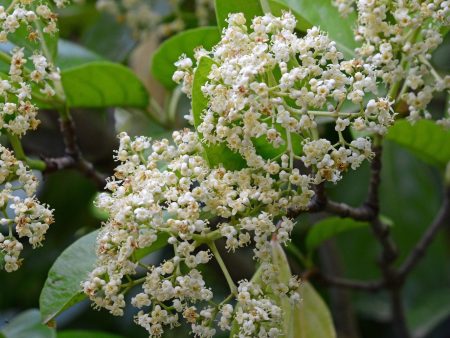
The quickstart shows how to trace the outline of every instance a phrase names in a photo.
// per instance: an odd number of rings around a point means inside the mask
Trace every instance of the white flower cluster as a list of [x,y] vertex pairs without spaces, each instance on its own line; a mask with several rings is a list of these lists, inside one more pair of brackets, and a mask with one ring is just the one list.
[[[363,99],[368,92],[376,93],[376,75],[371,66],[355,60],[343,61],[343,56],[334,43],[316,27],[311,28],[304,37],[298,38],[294,31],[296,21],[292,13],[285,13],[279,18],[268,14],[253,19],[250,30],[246,27],[246,20],[242,13],[229,15],[229,26],[224,30],[221,42],[210,52],[199,49],[196,56],[198,64],[202,58],[209,57],[213,64],[206,84],[201,88],[208,101],[208,107],[203,113],[202,122],[198,127],[205,141],[212,144],[224,143],[232,150],[239,153],[251,168],[265,169],[276,174],[281,169],[277,161],[279,156],[287,157],[291,171],[294,159],[302,160],[307,167],[312,166],[317,173],[315,184],[325,180],[336,182],[348,167],[357,168],[363,160],[371,157],[370,139],[359,139],[349,143],[343,138],[343,132],[349,125],[360,131],[364,130],[383,134],[392,123],[394,115],[389,100],[382,98],[371,100],[365,109]],[[183,81],[184,91],[190,96],[195,69],[192,60],[182,57],[176,64],[178,68],[172,79],[177,82]],[[337,123],[335,128],[339,136],[339,142],[334,145],[317,137],[317,118],[330,117]],[[279,149],[279,155],[272,159],[260,153],[257,146],[265,141],[275,149]],[[347,101],[360,106],[359,112],[351,113],[342,111],[342,106]]]
[[[131,29],[137,38],[143,38],[151,32],[156,30],[157,34],[163,37],[169,36],[185,29],[185,18],[182,12],[182,0],[173,0],[167,1],[166,5],[170,7],[170,13],[163,15],[163,11],[150,1],[140,0],[97,0],[96,5],[98,10],[106,12],[125,22]],[[192,0],[195,4],[195,15],[198,22],[198,26],[203,26],[208,24],[210,20],[210,16],[213,8],[213,0]]]
[[[98,206],[108,211],[110,216],[98,235],[98,263],[83,286],[85,292],[97,307],[107,308],[113,315],[122,315],[125,304],[123,292],[136,283],[129,278],[138,272],[138,265],[147,269],[147,276],[141,279],[142,291],[132,299],[132,305],[140,309],[144,307],[149,311],[140,310],[135,321],[149,331],[151,337],[159,337],[166,326],[172,327],[178,325],[181,318],[191,324],[193,334],[200,337],[211,337],[215,332],[213,325],[218,312],[222,312],[221,326],[226,329],[231,321],[238,320],[235,313],[226,313],[225,303],[212,306],[213,292],[208,288],[198,267],[210,261],[213,252],[198,247],[203,243],[210,244],[223,237],[229,250],[255,243],[255,256],[269,271],[272,263],[270,241],[274,235],[282,242],[288,241],[294,223],[286,217],[277,217],[277,226],[273,215],[284,215],[288,208],[307,206],[313,194],[309,187],[310,180],[308,176],[286,170],[280,167],[271,174],[263,170],[248,168],[237,171],[229,171],[223,168],[210,168],[202,156],[203,148],[196,133],[186,130],[173,133],[174,145],[170,145],[168,139],[152,142],[147,138],[139,137],[133,140],[125,133],[120,134],[120,147],[116,156],[121,163],[116,169],[115,177],[108,182],[107,187],[111,193],[102,193],[98,200]],[[139,252],[152,244],[162,236],[166,236],[169,245],[173,247],[174,257],[155,267],[145,267],[139,261]],[[251,316],[263,322],[272,317],[274,326],[281,314],[279,309],[275,315],[273,302],[265,301],[262,293],[252,293],[252,301],[243,307],[266,313]],[[287,286],[281,293],[288,298],[294,288]],[[212,217],[220,220],[217,225],[209,223]],[[250,320],[241,313],[239,318],[245,321]],[[245,291],[243,285],[239,290],[239,295]]]
[[[55,92],[52,86],[52,81],[59,80],[60,76],[59,71],[53,67],[43,55],[36,53],[28,58],[25,56],[23,48],[17,48],[12,51],[11,63],[9,73],[9,77],[0,80],[0,94],[3,98],[3,102],[0,103],[0,128],[12,134],[20,136],[24,135],[29,129],[35,130],[39,124],[39,121],[36,117],[38,110],[37,106],[31,102],[32,96],[32,90],[38,90],[46,97],[54,96]],[[33,68],[26,68],[27,63],[31,63]]]
[[[24,26],[29,33],[28,38],[32,41],[37,40],[39,36],[36,24],[40,20],[44,25],[42,29],[44,33],[53,34],[57,32],[57,14],[53,12],[50,6],[44,3],[31,0],[12,0],[8,7],[0,6],[0,42],[6,42],[8,38],[8,34],[16,32],[19,28]],[[55,0],[54,2],[57,7],[63,7],[69,0]]]
[[407,1],[361,0],[335,0],[334,2],[342,14],[347,14],[356,8],[357,17],[356,40],[362,42],[362,46],[355,51],[367,63],[373,65],[376,69],[377,77],[382,79],[385,84],[396,89],[394,93],[407,104],[409,112],[409,119],[414,121],[423,116],[427,118],[432,117],[426,109],[435,91],[450,90],[450,75],[442,79],[429,62],[432,52],[442,41],[441,31],[450,24],[450,1],[444,0]]
[[[41,243],[44,239],[45,234],[53,220],[52,210],[49,209],[47,205],[41,204],[35,197],[37,186],[37,179],[27,168],[24,163],[16,159],[11,151],[0,145],[0,183],[2,187],[0,194],[0,211],[1,215],[0,222],[0,251],[4,258],[4,267],[7,272],[11,272],[17,270],[20,266],[22,261],[19,257],[23,247],[22,243],[16,238],[13,229],[14,223],[16,233],[19,238],[28,237],[28,241],[34,248],[41,245]],[[23,198],[20,197],[15,193],[19,190],[23,190],[27,196]],[[3,233],[5,229],[9,230],[7,234]]]

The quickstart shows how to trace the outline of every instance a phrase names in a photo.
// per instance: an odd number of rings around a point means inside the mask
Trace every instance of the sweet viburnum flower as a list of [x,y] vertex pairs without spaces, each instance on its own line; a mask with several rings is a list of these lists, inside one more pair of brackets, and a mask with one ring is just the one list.
[[[215,240],[224,237],[229,251],[255,243],[254,249],[255,259],[265,264],[268,276],[271,270],[270,241],[275,234],[282,241],[288,241],[294,223],[286,217],[276,220],[273,215],[285,214],[290,207],[306,206],[313,194],[308,176],[297,173],[296,180],[279,184],[279,178],[268,176],[264,169],[245,168],[239,171],[229,171],[221,167],[211,169],[201,154],[204,150],[197,134],[188,130],[173,133],[174,146],[167,140],[153,141],[144,137],[131,138],[125,133],[119,134],[120,142],[117,158],[121,163],[116,169],[115,175],[107,184],[108,193],[101,194],[97,202],[98,206],[108,211],[110,217],[101,230],[97,240],[98,264],[83,285],[84,291],[98,308],[105,308],[115,315],[122,315],[125,304],[123,293],[129,286],[126,278],[138,274],[139,260],[135,258],[138,251],[149,246],[162,236],[166,236],[168,244],[173,247],[174,256],[158,265],[147,267],[147,275],[142,280],[142,291],[132,299],[131,304],[141,310],[136,317],[136,323],[148,330],[151,335],[156,331],[162,333],[165,327],[177,325],[182,318],[190,324],[194,333],[201,336],[212,336],[216,332],[209,327],[218,313],[218,309],[211,309],[204,305],[213,300],[213,290],[207,287],[199,267],[213,259],[211,251],[198,248],[200,238]],[[213,225],[203,215],[228,219],[221,223]],[[256,216],[248,216],[248,209],[254,207],[261,211]],[[173,309],[169,311],[160,307],[161,302],[173,304]],[[287,298],[290,291],[288,287],[285,291]]]
[[[280,280],[280,268],[275,261],[273,242],[287,243],[295,222],[287,217],[291,210],[308,208],[314,195],[313,186],[328,181],[337,182],[348,168],[355,169],[374,155],[370,138],[345,139],[344,133],[349,127],[381,134],[393,123],[394,115],[389,98],[366,99],[366,93],[377,91],[375,67],[357,60],[344,60],[335,43],[317,28],[311,28],[302,39],[294,33],[295,19],[289,12],[277,17],[269,14],[254,18],[249,29],[243,15],[239,13],[229,15],[227,28],[223,30],[221,41],[210,52],[198,47],[195,62],[184,55],[180,57],[173,79],[183,83],[183,90],[190,96],[196,69],[203,60],[209,60],[210,67],[207,79],[201,89],[208,102],[195,131],[183,130],[174,132],[170,141],[166,139],[154,141],[145,137],[132,138],[125,133],[119,135],[120,145],[115,158],[120,162],[106,187],[109,192],[100,194],[96,205],[108,212],[109,218],[100,231],[97,240],[98,263],[82,286],[96,308],[104,308],[114,315],[122,315],[126,304],[124,293],[130,288],[140,284],[140,290],[130,303],[140,310],[135,317],[136,323],[146,329],[151,337],[159,337],[167,329],[186,321],[196,337],[211,337],[216,334],[215,321],[221,330],[228,330],[237,322],[240,337],[277,337],[283,335],[282,327],[283,309],[279,300],[287,300],[289,304],[298,302],[300,284],[296,278]],[[223,240],[227,251],[234,251],[247,246],[253,249],[254,258],[259,264],[257,280],[241,281],[235,286],[215,245],[215,240]],[[230,287],[230,295],[217,305],[213,289],[206,285],[201,266],[213,260],[218,262]],[[222,144],[243,158],[245,165],[240,170],[229,170],[222,164],[211,166],[204,156],[206,146]],[[162,238],[172,250],[173,255],[160,264],[149,266],[140,261],[139,252]],[[319,136],[318,128],[324,117],[334,123],[338,141],[334,143]],[[345,103],[353,103],[357,108],[353,111],[342,110]],[[273,150],[268,155],[260,152],[260,144]]]
[[3,98],[3,102],[0,102],[0,129],[3,129],[12,134],[20,136],[24,135],[29,129],[33,130],[37,128],[40,122],[37,118],[38,109],[36,105],[31,102],[32,96],[32,89],[31,84],[39,88],[40,93],[48,97],[53,96],[55,93],[52,88],[54,79],[59,79],[59,70],[53,67],[45,57],[38,53],[34,54],[28,58],[25,56],[23,48],[17,48],[12,51],[11,63],[9,73],[9,78],[0,80],[0,94]]
[[[17,270],[21,264],[20,254],[23,248],[23,244],[17,239],[26,237],[33,248],[40,246],[51,223],[53,223],[53,211],[46,205],[41,203],[36,199],[35,195],[37,187],[37,179],[27,168],[23,162],[16,159],[11,151],[0,145],[0,183],[3,187],[0,193],[0,250],[4,257],[5,262],[4,267],[7,272],[11,272]],[[26,196],[22,198],[17,195],[17,190],[23,190]],[[7,229],[7,236],[3,231]]]
[[[197,66],[203,58],[209,58],[212,66],[207,81],[201,89],[208,100],[208,108],[204,111],[198,131],[202,133],[204,141],[212,144],[223,143],[245,159],[250,168],[263,168],[271,173],[279,170],[274,158],[263,157],[258,151],[257,140],[265,139],[274,148],[287,155],[290,170],[295,159],[301,159],[307,167],[312,166],[317,172],[313,182],[318,183],[324,180],[335,182],[341,178],[341,173],[349,168],[357,168],[362,161],[368,158],[344,139],[343,132],[350,127],[383,135],[394,121],[394,114],[389,100],[385,97],[369,101],[367,109],[363,109],[363,100],[368,92],[377,93],[375,68],[358,60],[343,61],[343,55],[332,41],[316,27],[311,28],[304,37],[300,38],[294,32],[296,21],[292,14],[285,12],[280,18],[269,14],[253,19],[249,30],[243,13],[231,14],[228,20],[228,28],[224,29],[221,41],[210,52],[198,48],[195,66],[191,60],[183,56],[175,64],[178,68],[173,77],[174,81],[183,81],[183,90],[191,96],[193,78]],[[317,120],[323,117],[331,117],[336,123],[335,129],[339,135],[339,142],[333,145],[326,140],[311,139],[311,135],[317,135]],[[362,107],[353,112],[342,111],[342,105],[350,102]],[[333,161],[332,156],[337,153],[347,156],[339,156],[339,161]],[[299,156],[308,152],[315,154],[313,160],[311,155]],[[327,148],[320,147],[327,141]],[[303,151],[296,151],[301,146]],[[358,159],[349,162],[350,158]]]
[[[432,117],[426,109],[435,91],[450,90],[450,77],[441,78],[430,64],[431,53],[443,42],[441,29],[450,25],[450,2],[445,0],[405,1],[394,1],[388,2],[380,0],[369,1],[363,0],[334,0],[333,2],[342,14],[346,15],[356,9],[357,23],[355,30],[355,39],[363,45],[355,50],[357,55],[363,62],[373,66],[377,78],[381,79],[387,86],[393,88],[393,94],[406,102],[409,112],[408,119],[414,121],[422,117],[428,118]],[[402,81],[403,85],[399,86]]]
[[[8,34],[13,33],[22,26],[26,27],[29,34],[29,39],[34,40],[37,35],[35,22],[39,21],[43,24],[42,31],[48,34],[53,34],[57,32],[57,16],[47,4],[37,4],[33,1],[14,1],[6,9],[5,6],[0,6],[0,42],[6,42],[8,38]],[[56,0],[54,2],[57,7],[63,7],[70,1],[62,0]]]

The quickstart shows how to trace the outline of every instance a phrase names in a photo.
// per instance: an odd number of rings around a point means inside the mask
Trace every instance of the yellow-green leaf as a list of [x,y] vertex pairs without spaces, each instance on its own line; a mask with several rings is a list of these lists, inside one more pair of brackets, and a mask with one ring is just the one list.
[[302,302],[296,306],[293,315],[293,331],[294,333],[293,338],[336,338],[336,333],[330,312],[326,304],[317,292],[309,282],[304,282],[300,292],[301,292]]

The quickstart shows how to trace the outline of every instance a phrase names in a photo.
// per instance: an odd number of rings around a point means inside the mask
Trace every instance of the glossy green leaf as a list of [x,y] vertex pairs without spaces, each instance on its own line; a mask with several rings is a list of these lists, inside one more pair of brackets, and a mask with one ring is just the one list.
[[62,71],[62,82],[67,98],[68,103],[70,107],[78,107],[99,108],[115,106],[138,107],[145,108],[148,103],[148,95],[147,90],[135,74],[128,68],[115,63],[104,61],[95,61],[72,68],[68,69]]
[[306,246],[308,251],[311,252],[319,246],[322,242],[335,236],[343,232],[349,231],[355,229],[366,227],[369,226],[367,222],[356,221],[350,218],[329,217],[313,225],[306,238]]
[[304,32],[308,29],[312,27],[311,23],[308,22],[304,16],[295,10],[291,8],[290,8],[280,0],[269,0],[269,4],[270,8],[272,14],[276,16],[281,16],[282,12],[285,11],[290,11],[295,17],[297,21],[296,28],[298,30]]
[[[58,258],[50,270],[40,296],[40,310],[45,323],[50,321],[63,311],[86,298],[85,294],[81,290],[81,282],[87,278],[89,273],[93,268],[97,259],[96,252],[96,240],[99,231],[97,230],[79,239],[66,249]],[[153,252],[158,250],[166,245],[169,235],[165,233],[161,233],[153,244],[148,247],[136,250],[133,257],[137,260],[142,258]]]
[[97,259],[95,246],[98,230],[91,233],[80,238],[67,248],[57,259],[49,271],[47,279],[41,292],[39,301],[41,314],[45,323],[53,319],[64,310],[81,301],[86,298],[81,289],[81,282],[87,278],[89,273],[93,268]]
[[0,330],[0,338],[1,334],[6,338],[55,338],[56,336],[55,330],[48,327],[41,322],[41,316],[39,310],[34,309],[23,312],[14,318]]
[[95,53],[73,42],[66,40],[60,39],[58,42],[58,55],[56,61],[57,66],[61,68],[62,70],[75,67],[94,61],[99,61],[103,59],[102,57]]
[[209,50],[220,41],[220,30],[216,27],[199,27],[181,32],[163,42],[153,56],[151,64],[151,72],[154,78],[161,82],[166,88],[171,89],[176,88],[176,83],[172,81],[172,76],[176,69],[174,64],[179,58],[183,54],[192,59],[194,56],[194,49],[200,46],[208,50]]
[[240,0],[215,0],[215,5],[217,22],[220,29],[224,29],[228,25],[226,21],[230,13],[243,13],[247,21],[247,26],[250,26],[252,18],[256,16],[260,16],[264,15],[263,9],[259,0],[248,0],[244,1]]
[[58,332],[57,337],[58,338],[122,338],[122,336],[117,335],[109,333],[97,331],[87,331],[73,330],[69,330],[71,331],[66,331]]
[[330,312],[326,304],[317,292],[309,282],[304,282],[300,292],[301,292],[302,301],[295,309],[293,315],[293,329],[295,334],[292,338],[336,338],[336,333]]
[[[192,94],[192,109],[194,120],[194,124],[197,129],[202,120],[201,115],[202,117],[203,112],[208,106],[208,101],[204,96],[201,87],[207,82],[209,73],[214,62],[209,57],[202,57],[200,60],[194,75]],[[214,144],[209,145],[205,144],[204,147],[205,151],[205,155],[211,167],[215,167],[221,164],[228,170],[238,170],[244,168],[246,164],[245,160],[238,154],[229,149],[225,144]]]
[[427,163],[441,167],[444,167],[450,160],[450,131],[448,131],[434,122],[429,120],[421,120],[413,124],[412,124],[405,120],[398,120],[389,130],[386,139],[393,141],[408,149]]
[[332,40],[336,41],[338,49],[343,52],[346,57],[350,58],[354,56],[354,50],[358,45],[354,39],[353,27],[355,26],[356,18],[356,13],[351,13],[345,18],[341,16],[336,8],[331,4],[331,0],[318,0],[313,3],[309,0],[278,0],[302,15],[307,21],[313,25],[318,26],[323,30],[327,32],[329,36]]

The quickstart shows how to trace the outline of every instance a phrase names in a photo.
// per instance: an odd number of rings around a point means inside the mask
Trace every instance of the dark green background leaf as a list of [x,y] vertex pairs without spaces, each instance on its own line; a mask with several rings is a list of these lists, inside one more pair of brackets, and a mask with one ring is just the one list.
[[41,323],[41,316],[39,310],[33,309],[24,312],[20,314],[3,327],[1,328],[0,333],[4,335],[5,338],[55,338],[56,336],[55,330],[50,328],[45,325]]
[[317,248],[322,242],[339,234],[343,232],[349,231],[355,229],[367,227],[369,223],[365,222],[356,221],[350,218],[329,217],[313,225],[311,229],[308,233],[306,240],[306,246],[308,251],[311,252]]
[[95,246],[98,230],[91,233],[80,238],[67,248],[57,259],[50,270],[39,299],[40,309],[44,322],[47,322],[53,319],[64,310],[86,298],[81,289],[81,282],[87,278],[89,273],[93,268],[97,259]]
[[94,61],[99,61],[103,59],[102,57],[95,53],[77,44],[67,40],[60,39],[58,43],[58,55],[56,61],[57,66],[64,70],[64,69],[71,68],[85,64]]

